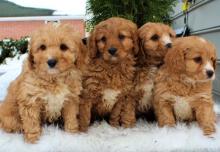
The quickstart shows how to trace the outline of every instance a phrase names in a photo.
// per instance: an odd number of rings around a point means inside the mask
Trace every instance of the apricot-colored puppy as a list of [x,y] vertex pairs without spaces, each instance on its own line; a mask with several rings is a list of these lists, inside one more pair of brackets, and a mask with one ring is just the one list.
[[9,132],[24,131],[25,141],[33,143],[40,137],[42,128],[41,125],[47,121],[52,122],[62,117],[64,121],[64,127],[65,131],[74,133],[78,131],[78,123],[77,116],[79,109],[79,96],[82,89],[81,82],[82,69],[85,63],[85,48],[81,41],[81,37],[75,32],[71,26],[67,25],[54,25],[50,24],[43,27],[38,30],[31,35],[30,49],[27,60],[24,62],[23,71],[10,85],[8,89],[8,94],[4,102],[0,107],[0,127]]
[[171,50],[169,50],[165,58],[165,63],[158,72],[155,81],[154,108],[155,108],[159,126],[174,126],[176,121],[189,121],[196,120],[202,129],[205,135],[209,135],[215,132],[215,114],[213,110],[212,89],[212,81],[215,77],[216,55],[215,47],[209,42],[202,38],[192,36],[190,37],[180,38],[175,41]]
[[147,23],[141,27],[138,31],[138,35],[139,39],[140,49],[137,60],[137,69],[134,86],[135,84],[135,91],[137,92],[137,96],[136,98],[137,102],[137,106],[136,111],[137,115],[144,115],[145,117],[146,113],[149,113],[153,108],[152,103],[154,84],[154,79],[157,72],[160,67],[164,62],[164,58],[168,50],[168,49],[172,48],[172,43],[176,36],[174,31],[167,25],[160,23]]
[[83,101],[80,107],[80,123],[82,131],[86,131],[90,123],[91,116],[97,115],[103,117],[110,115],[110,124],[114,126],[118,126],[120,124],[125,127],[130,127],[135,121],[135,117],[134,102],[130,94],[134,77],[135,67],[135,60],[134,56],[138,50],[137,34],[136,36],[137,29],[136,25],[132,22],[123,18],[113,17],[102,22],[95,26],[94,30],[89,38],[88,42],[88,46],[90,54],[90,62],[87,73],[84,77],[83,82],[83,86],[84,88],[82,98]]

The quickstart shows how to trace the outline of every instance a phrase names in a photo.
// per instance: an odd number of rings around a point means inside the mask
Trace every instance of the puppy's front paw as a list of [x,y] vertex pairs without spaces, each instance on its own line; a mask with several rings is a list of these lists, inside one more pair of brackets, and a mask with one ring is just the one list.
[[64,129],[65,131],[71,133],[75,133],[79,132],[79,128],[77,124],[72,125],[74,124],[65,124]]
[[215,133],[216,131],[215,126],[213,125],[209,125],[211,126],[207,126],[203,127],[203,132],[205,136],[209,136]]
[[122,123],[121,126],[125,128],[133,128],[135,125],[135,121],[131,121],[131,122]]
[[175,121],[162,121],[164,122],[159,122],[158,125],[160,127],[165,127],[166,126],[171,127],[175,127],[176,123],[175,125]]
[[122,124],[122,127],[125,128],[132,128],[136,125],[132,124]]
[[34,133],[25,133],[24,136],[26,142],[34,144],[35,142],[36,144],[36,142],[39,138],[41,134],[41,132],[36,132]]
[[120,121],[121,121],[121,126],[125,128],[130,128],[134,127],[136,123],[136,119],[135,114],[133,115],[129,115],[122,117]]
[[0,128],[9,133],[16,132],[21,132],[22,128],[22,127],[21,123],[15,120],[7,119],[3,120],[5,121],[0,121]]
[[116,127],[116,128],[120,126],[120,123],[117,121],[110,120],[109,122],[111,126]]
[[131,128],[135,126],[136,120],[135,115],[128,117],[122,117],[121,122],[121,126],[125,128]]
[[82,126],[80,126],[79,131],[82,132],[87,132],[88,131],[88,127]]

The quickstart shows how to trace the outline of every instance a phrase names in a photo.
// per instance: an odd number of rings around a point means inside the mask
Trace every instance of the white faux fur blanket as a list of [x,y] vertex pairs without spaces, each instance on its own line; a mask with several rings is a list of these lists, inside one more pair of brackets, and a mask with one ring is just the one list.
[[220,123],[218,123],[217,128],[217,133],[212,136],[214,137],[207,137],[203,136],[202,132],[196,123],[192,123],[192,124],[188,126],[184,124],[179,124],[174,128],[158,128],[156,124],[150,124],[145,121],[140,120],[134,128],[130,129],[125,129],[121,128],[117,129],[110,126],[105,122],[103,122],[100,124],[96,123],[89,129],[88,133],[81,133],[72,135],[61,130],[57,127],[53,126],[45,126],[41,137],[37,144],[28,144],[24,142],[22,134],[9,134],[4,132],[0,129],[0,152],[135,152],[158,151],[208,151],[212,151],[220,152]]

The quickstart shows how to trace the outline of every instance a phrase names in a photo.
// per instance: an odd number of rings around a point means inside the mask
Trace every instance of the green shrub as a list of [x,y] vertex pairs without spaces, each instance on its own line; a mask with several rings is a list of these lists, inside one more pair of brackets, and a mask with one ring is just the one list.
[[143,25],[145,23],[150,21],[153,22],[159,22],[170,23],[170,21],[169,14],[172,12],[177,0],[87,0],[86,8],[87,14],[88,15],[92,17],[87,21],[87,29],[88,31],[95,25],[101,21],[114,16],[123,17],[131,20],[135,22],[138,26],[139,27]]
[[24,37],[19,40],[8,39],[4,39],[0,41],[0,64],[4,62],[7,57],[15,57],[16,55],[20,55],[26,53],[28,50],[28,38],[26,37]]

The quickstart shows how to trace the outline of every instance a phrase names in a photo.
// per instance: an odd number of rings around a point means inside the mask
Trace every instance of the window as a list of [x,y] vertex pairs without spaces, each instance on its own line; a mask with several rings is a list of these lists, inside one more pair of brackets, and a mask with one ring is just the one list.
[[60,24],[60,20],[45,20],[45,24],[51,23],[54,24]]

